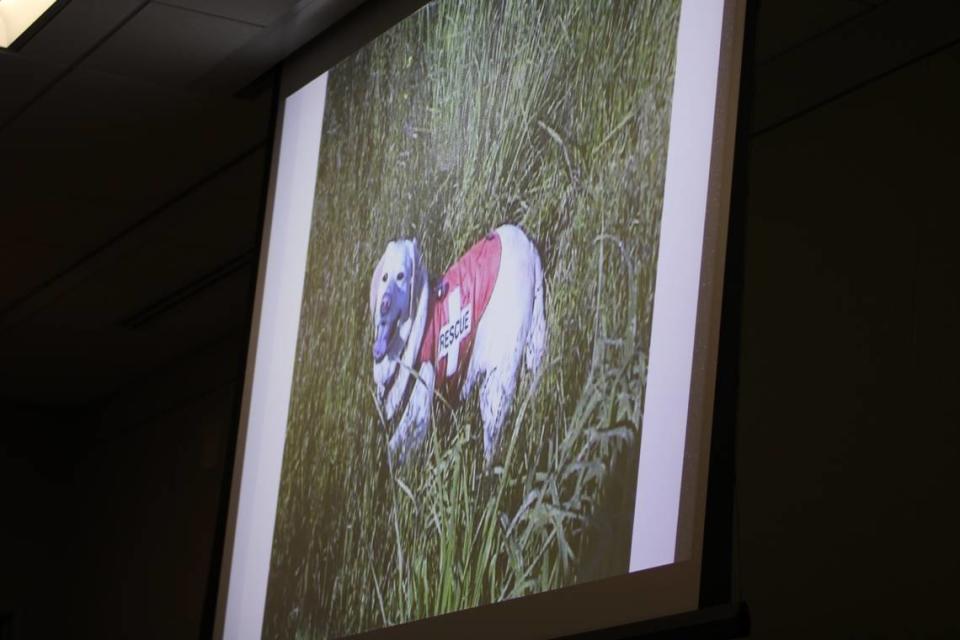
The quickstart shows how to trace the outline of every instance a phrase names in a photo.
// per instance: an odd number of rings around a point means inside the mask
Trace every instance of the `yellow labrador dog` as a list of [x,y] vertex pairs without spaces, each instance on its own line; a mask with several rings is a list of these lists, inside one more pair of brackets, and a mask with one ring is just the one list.
[[389,441],[390,465],[401,464],[422,444],[428,434],[434,400],[439,394],[455,407],[478,385],[483,432],[484,455],[488,468],[496,455],[503,424],[516,392],[521,361],[536,382],[546,345],[543,274],[539,251],[519,226],[503,225],[478,242],[434,282],[430,280],[418,242],[413,239],[390,241],[376,267],[370,285],[370,311],[374,327],[373,368],[378,406],[387,423],[395,426]]

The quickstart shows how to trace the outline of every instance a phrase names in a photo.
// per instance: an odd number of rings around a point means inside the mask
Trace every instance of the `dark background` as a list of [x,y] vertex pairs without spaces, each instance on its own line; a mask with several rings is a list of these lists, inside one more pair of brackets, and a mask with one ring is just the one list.
[[[269,144],[272,83],[254,81],[296,47],[346,14],[357,1],[177,0],[74,0],[20,50],[0,54],[0,637],[194,638],[207,626],[227,457],[235,430]],[[744,197],[736,212],[743,229],[733,542],[733,595],[751,606],[754,637],[957,637],[957,580],[958,388],[958,209],[955,200],[960,151],[960,6],[948,1],[763,0],[758,6],[744,149]]]

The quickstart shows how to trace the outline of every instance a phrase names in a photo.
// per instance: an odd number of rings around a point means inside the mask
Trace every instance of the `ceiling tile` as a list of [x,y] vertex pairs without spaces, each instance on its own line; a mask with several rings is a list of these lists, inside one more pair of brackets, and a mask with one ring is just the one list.
[[70,1],[55,15],[53,19],[34,35],[23,47],[22,54],[34,60],[49,64],[66,66],[74,63],[83,55],[93,50],[101,40],[109,36],[111,32],[147,6],[146,0],[98,0],[94,1]]
[[30,191],[40,188],[80,197],[90,197],[137,204],[136,215],[142,214],[145,208],[159,204],[267,138],[269,119],[269,95],[256,101],[205,99],[164,90],[158,87],[102,74],[73,72],[0,134],[0,171],[11,183],[4,189]]
[[24,295],[57,274],[67,269],[84,253],[115,232],[116,205],[110,202],[76,198],[39,190],[32,194],[17,192],[5,196],[4,211],[0,216],[4,229],[0,244],[0,273],[15,275],[0,279],[0,315]]
[[151,3],[113,35],[82,63],[82,67],[169,86],[185,86],[202,75],[260,31],[262,27],[162,4]]
[[252,251],[256,245],[263,204],[263,177],[266,157],[264,151],[253,155],[176,204],[158,213],[137,229],[104,249],[101,253],[31,301],[30,315],[18,321],[53,323],[59,318],[69,318],[72,328],[115,326],[160,302],[175,298],[178,305],[188,306],[193,302],[188,298],[181,299],[179,294],[196,290],[198,299],[241,267],[257,263]]
[[[296,51],[312,42],[332,40],[337,41],[343,34],[320,38],[316,37],[343,19],[360,5],[365,0],[313,0],[296,3],[292,10],[284,14],[274,21],[259,34],[237,49],[195,82],[193,87],[210,92],[232,94],[246,87]],[[392,24],[421,4],[424,0],[391,0],[391,5],[372,9],[367,15],[374,18],[367,24]]]
[[[7,323],[10,305],[129,229],[140,227],[144,219],[202,194],[206,180],[226,174],[236,161],[236,169],[256,165],[253,176],[241,179],[243,195],[220,191],[205,205],[190,211],[205,235],[210,229],[202,226],[217,216],[224,225],[230,225],[229,215],[244,208],[237,198],[249,198],[250,189],[259,192],[269,121],[269,95],[255,101],[211,99],[177,93],[105,74],[73,72],[0,134],[0,175],[4,176],[4,207],[0,212],[4,233],[0,243],[0,271],[16,276],[5,278],[0,286],[0,307]],[[234,220],[230,232],[248,228]],[[234,236],[226,232],[220,240],[228,241]],[[86,278],[84,268],[73,275]],[[50,295],[63,295],[59,286]],[[36,300],[26,305],[31,314]],[[37,304],[46,305],[46,293]],[[220,259],[216,252],[211,252],[211,259]]]
[[62,72],[60,67],[44,64],[15,53],[0,51],[0,105],[0,126],[25,106],[32,99],[55,79],[58,74]]
[[55,318],[5,329],[3,339],[4,366],[0,368],[0,384],[4,398],[39,404],[50,403],[52,398],[59,404],[86,402],[109,393],[120,386],[225,335],[247,326],[252,310],[252,282],[255,268],[251,265],[234,273],[220,284],[166,314],[158,321],[141,330],[123,330],[111,325],[96,327],[76,327]]
[[163,4],[182,7],[182,8],[263,26],[268,25],[298,4],[298,0],[164,0]]

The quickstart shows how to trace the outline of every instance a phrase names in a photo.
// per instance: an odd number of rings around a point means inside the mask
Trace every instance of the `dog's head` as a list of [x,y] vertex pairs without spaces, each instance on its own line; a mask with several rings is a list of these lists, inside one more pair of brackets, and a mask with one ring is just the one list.
[[392,420],[403,404],[404,393],[416,363],[427,324],[430,278],[417,240],[393,240],[387,247],[373,271],[373,277],[370,281],[370,317],[373,324],[373,378],[377,386],[377,401],[386,419]]
[[409,322],[415,313],[414,303],[418,293],[416,289],[418,277],[417,270],[422,261],[416,240],[398,240],[389,243],[374,271],[370,288],[370,311],[374,326],[373,356],[376,363],[386,358],[397,359],[409,337]]
[[374,336],[372,349],[374,378],[377,385],[377,395],[388,419],[392,417],[402,402],[403,392],[419,353],[426,326],[429,295],[429,279],[424,259],[416,240],[396,240],[388,244],[374,271],[370,286],[369,301]]

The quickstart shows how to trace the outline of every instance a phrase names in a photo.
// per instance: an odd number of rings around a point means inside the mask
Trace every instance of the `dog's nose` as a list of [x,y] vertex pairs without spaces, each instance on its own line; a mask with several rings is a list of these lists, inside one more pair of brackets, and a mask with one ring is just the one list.
[[391,304],[391,299],[389,295],[385,294],[382,299],[380,307],[380,311],[381,315],[385,314],[389,311]]

